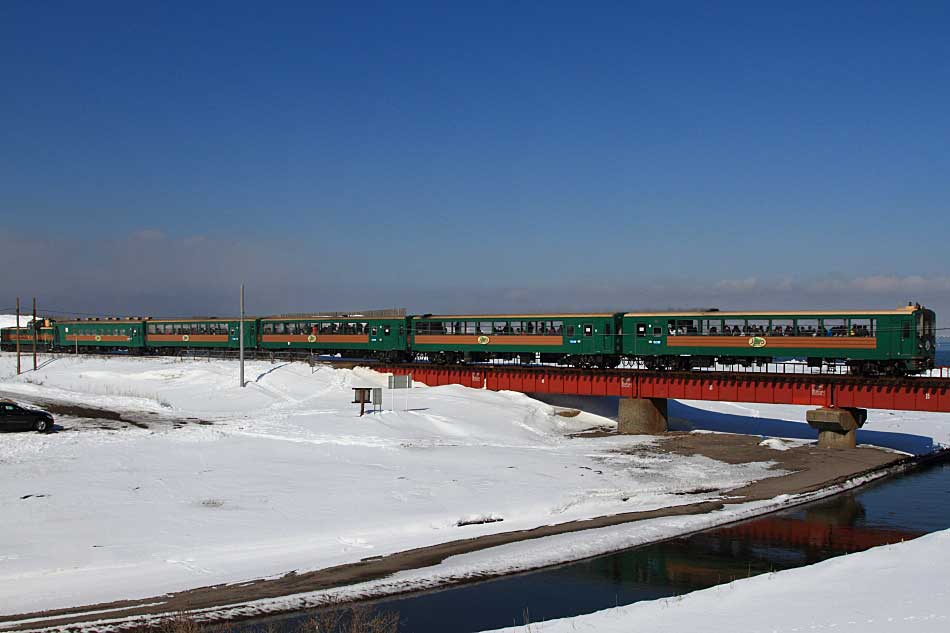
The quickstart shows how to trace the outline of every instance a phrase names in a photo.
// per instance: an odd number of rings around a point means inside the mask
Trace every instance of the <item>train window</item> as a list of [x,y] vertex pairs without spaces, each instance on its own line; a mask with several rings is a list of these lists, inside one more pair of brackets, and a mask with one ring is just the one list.
[[722,334],[722,320],[704,320],[700,322],[700,333],[704,335],[710,335],[714,336]]
[[663,331],[661,327],[657,326],[653,326],[653,335],[656,336],[662,336]]
[[751,319],[747,321],[747,328],[744,332],[745,335],[765,335],[769,326],[769,320],[765,319]]
[[848,336],[865,337],[873,336],[873,320],[868,318],[858,318],[856,319],[851,319],[848,330]]
[[584,336],[587,337],[591,337],[593,334],[593,328],[591,324],[584,324],[583,328]]
[[647,328],[646,324],[638,323],[636,327],[636,336],[640,338],[646,337]]
[[911,336],[911,329],[909,320],[904,320],[902,327],[902,339],[909,339]]
[[492,328],[492,333],[498,335],[496,334],[501,334],[508,333],[508,329],[509,327],[507,322],[499,321],[494,321]]
[[156,334],[157,332],[157,325],[155,324],[148,324],[147,328],[147,332],[150,334]]
[[575,327],[576,326],[568,324],[566,330],[566,335],[570,337],[574,336],[575,331]]
[[845,319],[835,318],[822,319],[822,326],[824,330],[824,335],[829,336],[847,336],[848,331]]
[[266,323],[262,324],[262,333],[265,334],[272,334],[274,330],[274,326],[273,323]]
[[818,319],[795,319],[794,330],[796,336],[816,336],[819,324]]
[[551,333],[559,335],[563,333],[563,321],[553,321],[552,326]]
[[794,330],[793,325],[793,321],[789,319],[772,319],[770,327],[767,333],[771,336],[791,336]]
[[735,336],[742,335],[746,327],[746,322],[742,319],[730,319],[724,321],[723,330],[723,334]]
[[476,322],[470,321],[464,322],[464,333],[470,335],[476,334],[477,326]]
[[604,334],[608,336],[611,335],[611,325],[609,321],[605,322],[604,330]]
[[281,322],[277,322],[279,323],[274,323],[274,330],[275,334],[285,334],[286,330],[285,324]]

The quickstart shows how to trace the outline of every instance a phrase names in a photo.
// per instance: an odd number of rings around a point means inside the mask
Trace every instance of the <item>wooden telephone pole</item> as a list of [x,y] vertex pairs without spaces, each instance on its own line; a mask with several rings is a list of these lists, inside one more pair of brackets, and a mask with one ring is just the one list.
[[240,289],[240,310],[239,333],[240,374],[239,379],[241,388],[245,388],[244,345],[245,293],[244,283],[242,283]]
[[32,303],[33,331],[33,370],[37,371],[37,350],[38,340],[36,306],[36,299],[34,296]]
[[20,300],[17,296],[16,303],[16,342],[17,364],[17,375],[21,374],[21,362],[20,339]]

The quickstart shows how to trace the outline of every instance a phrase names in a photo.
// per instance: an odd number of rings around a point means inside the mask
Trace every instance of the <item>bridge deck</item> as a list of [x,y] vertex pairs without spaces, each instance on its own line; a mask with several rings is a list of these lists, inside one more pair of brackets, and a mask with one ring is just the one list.
[[849,407],[938,412],[950,412],[950,378],[934,377],[889,378],[885,377],[866,378],[845,375],[749,373],[741,372],[659,372],[643,370],[607,370],[489,365],[441,367],[428,364],[373,365],[375,370],[402,375],[412,373],[413,379],[431,386],[454,384],[492,390],[509,390],[527,393],[552,393],[595,396],[615,396],[631,398],[667,398],[697,400],[804,405],[822,407]]

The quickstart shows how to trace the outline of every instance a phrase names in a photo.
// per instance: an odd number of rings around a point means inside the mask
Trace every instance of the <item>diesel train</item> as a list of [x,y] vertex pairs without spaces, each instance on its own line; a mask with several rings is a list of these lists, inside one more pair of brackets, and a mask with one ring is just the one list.
[[[630,312],[559,314],[418,315],[378,317],[350,316],[277,316],[245,319],[243,331],[245,349],[302,354],[339,354],[350,357],[374,358],[391,363],[423,360],[439,364],[477,363],[505,359],[526,364],[541,362],[588,368],[616,368],[624,361],[638,362],[651,370],[688,370],[719,365],[765,365],[777,358],[800,358],[814,366],[846,364],[854,375],[903,375],[923,372],[935,366],[936,313],[915,303],[894,310],[725,312],[717,310],[684,312]],[[22,349],[32,349],[35,340],[39,350],[85,353],[106,352],[172,355],[194,350],[237,349],[241,343],[238,318],[153,319],[144,318],[43,319],[20,328],[6,328],[0,331],[0,348],[14,350],[18,339]]]

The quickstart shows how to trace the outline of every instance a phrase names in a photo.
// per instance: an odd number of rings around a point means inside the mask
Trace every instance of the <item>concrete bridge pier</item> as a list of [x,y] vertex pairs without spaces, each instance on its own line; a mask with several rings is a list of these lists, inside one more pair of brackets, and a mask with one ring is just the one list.
[[668,402],[666,398],[621,398],[619,402],[618,419],[618,433],[636,435],[642,434],[655,435],[668,431]]
[[867,419],[867,410],[859,408],[835,407],[824,407],[806,412],[806,420],[810,426],[819,431],[818,446],[822,448],[840,448],[844,449],[856,447],[856,430],[864,425]]

